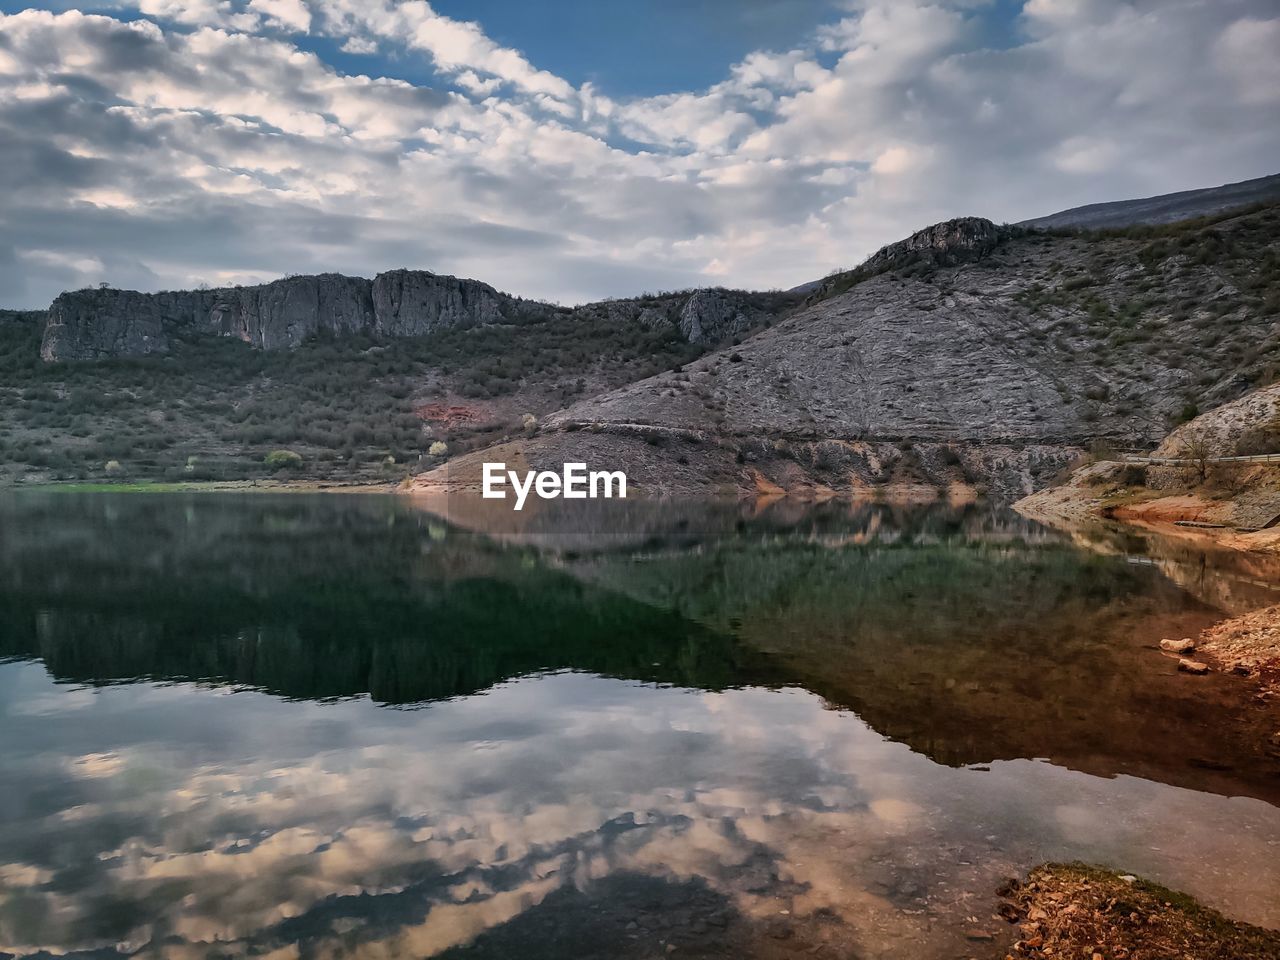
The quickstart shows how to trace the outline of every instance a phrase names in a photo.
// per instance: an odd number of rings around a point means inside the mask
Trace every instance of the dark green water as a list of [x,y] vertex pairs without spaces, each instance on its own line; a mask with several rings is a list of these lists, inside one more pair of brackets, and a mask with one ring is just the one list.
[[[1081,858],[1147,874],[1251,922],[1280,925],[1280,760],[1270,743],[1280,712],[1251,698],[1247,679],[1180,675],[1154,644],[1280,597],[1268,571],[1240,570],[1226,557],[1107,532],[1091,549],[995,507],[776,506],[758,513],[732,504],[617,504],[599,513],[537,516],[479,532],[391,496],[124,495],[23,492],[0,495],[0,953],[158,957],[947,957],[996,953],[1012,932],[989,918],[999,880],[1046,859]],[[995,946],[966,939],[977,928],[997,935]]]

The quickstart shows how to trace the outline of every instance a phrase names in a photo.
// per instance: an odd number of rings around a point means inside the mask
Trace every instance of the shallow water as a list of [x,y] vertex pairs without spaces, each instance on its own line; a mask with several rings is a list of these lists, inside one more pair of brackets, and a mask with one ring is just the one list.
[[534,515],[501,528],[458,504],[446,517],[389,496],[11,494],[0,504],[0,951],[175,957],[918,957],[999,956],[1012,931],[992,916],[998,882],[1046,859],[1085,859],[1148,875],[1250,922],[1280,927],[1280,759],[1269,742],[1280,718],[1240,677],[1180,675],[1153,644],[1280,596],[1268,573],[1186,547],[1109,533],[1086,546],[995,508],[794,507],[750,511],[732,504],[616,505],[601,514]]

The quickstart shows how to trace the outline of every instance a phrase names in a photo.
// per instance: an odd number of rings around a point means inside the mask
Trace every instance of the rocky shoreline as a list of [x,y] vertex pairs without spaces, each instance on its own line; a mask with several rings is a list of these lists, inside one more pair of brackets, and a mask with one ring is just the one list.
[[[1270,695],[1280,694],[1280,604],[1224,621],[1204,631],[1194,648],[1209,659],[1218,669],[1256,678]],[[1273,739],[1276,749],[1280,749],[1280,730]]]
[[998,916],[1019,927],[1021,936],[1006,959],[1027,957],[1067,957],[1091,960],[1169,960],[1173,958],[1239,960],[1273,960],[1280,955],[1280,933],[1232,920],[1189,897],[1133,875],[1082,864],[1049,863],[1032,870],[1025,881],[1010,880],[999,891]]

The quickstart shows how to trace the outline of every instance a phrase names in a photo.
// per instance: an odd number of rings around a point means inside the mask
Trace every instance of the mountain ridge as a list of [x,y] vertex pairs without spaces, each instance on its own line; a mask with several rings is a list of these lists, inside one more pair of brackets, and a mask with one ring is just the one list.
[[597,302],[569,308],[501,293],[488,283],[420,270],[398,269],[379,273],[372,280],[338,274],[291,276],[260,285],[151,293],[105,288],[90,288],[62,293],[49,307],[40,353],[46,362],[105,359],[169,353],[178,339],[196,336],[233,337],[262,350],[294,349],[315,335],[368,335],[381,339],[424,336],[441,329],[544,322],[556,316],[605,312],[651,327],[673,324],[690,343],[709,345],[743,333],[777,313],[763,304],[779,300],[783,309],[790,304],[788,295],[703,288],[682,294]]
[[1255,203],[1280,200],[1280,173],[1208,188],[1200,188],[1143,198],[1089,204],[1022,221],[1017,225],[1025,227],[1101,229],[1130,226],[1167,224],[1198,217],[1216,214]]

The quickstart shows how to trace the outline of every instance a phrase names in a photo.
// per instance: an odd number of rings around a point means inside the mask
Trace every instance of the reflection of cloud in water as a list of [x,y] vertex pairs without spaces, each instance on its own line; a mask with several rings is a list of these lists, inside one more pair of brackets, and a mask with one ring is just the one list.
[[[87,948],[125,942],[152,957],[200,956],[200,942],[223,941],[234,952],[283,950],[303,940],[315,956],[431,956],[518,917],[564,887],[589,890],[607,878],[631,874],[705,883],[747,918],[806,918],[826,911],[885,956],[923,956],[957,946],[967,913],[984,917],[997,876],[1054,856],[1114,862],[1188,890],[1255,922],[1280,923],[1280,905],[1266,892],[1280,889],[1280,811],[1258,801],[1221,798],[1124,777],[1104,780],[1025,760],[997,763],[987,772],[938,766],[801,691],[692,693],[574,675],[556,675],[502,685],[488,694],[412,711],[379,710],[366,702],[287,703],[252,692],[231,697],[185,688],[122,687],[97,693],[91,716],[6,712],[13,735],[0,744],[11,795],[0,818],[0,884],[19,912],[0,911],[0,949]],[[60,696],[32,666],[9,666],[28,675],[14,688],[31,701]]]

